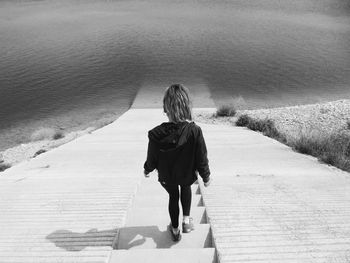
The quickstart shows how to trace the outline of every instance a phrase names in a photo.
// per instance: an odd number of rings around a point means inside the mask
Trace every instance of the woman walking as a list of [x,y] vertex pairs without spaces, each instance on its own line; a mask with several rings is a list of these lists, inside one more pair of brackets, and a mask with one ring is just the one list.
[[201,176],[206,187],[210,184],[210,172],[208,164],[207,151],[205,142],[201,128],[192,121],[192,117],[189,94],[187,89],[180,84],[174,84],[165,90],[163,101],[163,109],[169,120],[157,126],[148,132],[149,143],[148,146],[147,159],[144,165],[144,174],[147,178],[150,172],[157,168],[159,182],[169,194],[169,203],[168,207],[171,220],[171,224],[169,228],[173,241],[180,241],[181,235],[179,227],[179,200],[180,198],[183,212],[182,233],[190,233],[194,228],[190,214],[191,203],[192,197],[191,186],[197,179],[197,173]]

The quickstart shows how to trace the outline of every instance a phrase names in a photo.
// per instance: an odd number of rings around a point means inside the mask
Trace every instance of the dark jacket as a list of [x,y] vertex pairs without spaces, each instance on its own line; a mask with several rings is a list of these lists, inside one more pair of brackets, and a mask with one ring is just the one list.
[[154,128],[148,132],[149,143],[148,146],[147,159],[144,165],[145,172],[148,173],[156,169],[158,170],[159,181],[164,182],[169,185],[192,185],[197,179],[197,170],[205,183],[209,180],[210,172],[208,164],[207,151],[201,128],[193,122],[182,122],[178,123],[166,122]]

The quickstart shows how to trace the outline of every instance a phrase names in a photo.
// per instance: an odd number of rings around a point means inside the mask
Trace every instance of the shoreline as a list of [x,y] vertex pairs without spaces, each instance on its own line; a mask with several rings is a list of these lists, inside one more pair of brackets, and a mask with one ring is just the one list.
[[[214,124],[234,125],[240,115],[246,114],[253,118],[263,120],[268,118],[274,121],[277,129],[282,133],[292,137],[297,138],[302,133],[307,130],[311,130],[316,134],[328,134],[336,132],[346,132],[350,133],[350,129],[348,129],[347,124],[350,120],[350,99],[346,99],[329,102],[303,105],[263,109],[245,110],[237,110],[236,116],[230,117],[216,117],[214,111],[201,109],[193,111],[194,121],[205,123]],[[66,133],[62,138],[56,139],[46,139],[34,141],[27,143],[23,143],[0,152],[0,169],[6,165],[10,167],[35,157],[40,154],[51,150],[69,142],[81,136],[85,135],[101,128],[117,120],[122,114],[119,115],[102,118],[93,123],[96,125],[87,128]]]
[[[54,128],[48,127],[43,127],[39,128],[36,132],[40,133],[42,130],[44,134],[37,137],[46,137],[41,139],[36,140],[34,139],[31,141],[19,144],[0,151],[0,175],[1,177],[1,172],[18,164],[31,159],[43,153],[47,152],[60,146],[70,142],[82,136],[93,132],[117,120],[124,112],[123,113],[114,115],[107,115],[101,118],[89,123],[68,129],[67,131],[63,130],[58,130]],[[60,133],[59,138],[55,139],[53,137]],[[34,132],[31,136],[35,137]]]

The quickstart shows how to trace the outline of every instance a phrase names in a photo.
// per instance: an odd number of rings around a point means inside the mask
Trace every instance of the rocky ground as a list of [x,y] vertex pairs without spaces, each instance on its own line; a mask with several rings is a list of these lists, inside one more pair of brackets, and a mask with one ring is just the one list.
[[216,117],[211,113],[199,113],[195,114],[195,120],[200,122],[213,123],[219,123],[223,124],[234,125],[238,117],[243,114],[246,114],[253,118],[259,119],[263,119],[267,118],[273,120],[278,130],[282,133],[288,136],[296,136],[305,131],[319,133],[333,133],[346,131],[350,131],[347,123],[350,122],[350,100],[340,100],[326,103],[305,105],[267,109],[247,110],[239,110],[235,117]]
[[[326,103],[277,108],[250,110],[238,110],[236,116],[232,117],[216,117],[214,112],[208,111],[204,111],[194,112],[194,121],[199,122],[217,124],[234,125],[238,117],[243,114],[247,114],[251,117],[259,119],[263,119],[267,118],[273,120],[278,130],[290,138],[296,138],[302,133],[328,134],[340,132],[350,133],[350,127],[347,126],[350,121],[350,100],[339,100]],[[11,166],[34,157],[39,154],[64,144],[80,136],[93,131],[97,128],[88,128],[88,129],[76,132],[72,132],[57,140],[42,140],[20,145],[6,150],[0,154],[0,166],[6,164]]]
[[50,150],[56,148],[77,138],[81,136],[91,132],[111,123],[119,117],[114,114],[110,114],[92,122],[87,125],[83,125],[76,130],[59,130],[59,133],[63,135],[55,139],[56,130],[52,128],[38,128],[38,130],[32,134],[31,141],[27,143],[23,143],[14,147],[10,148],[0,152],[0,173],[6,167],[10,167],[24,161],[34,158],[40,154]]
[[0,164],[12,166],[16,164],[34,157],[40,154],[50,150],[66,143],[73,140],[78,137],[90,132],[94,130],[93,128],[89,128],[81,131],[72,132],[67,134],[62,138],[56,140],[52,139],[39,140],[32,142],[19,145],[8,149],[0,153]]

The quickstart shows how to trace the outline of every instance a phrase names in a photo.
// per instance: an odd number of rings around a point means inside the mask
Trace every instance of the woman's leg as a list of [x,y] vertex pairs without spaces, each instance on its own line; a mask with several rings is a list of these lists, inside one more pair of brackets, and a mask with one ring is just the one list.
[[171,219],[172,227],[174,228],[178,228],[179,224],[179,190],[177,185],[166,185],[162,183],[161,184],[169,194],[169,203],[168,207],[169,213]]
[[183,211],[183,216],[188,216],[190,215],[190,211],[192,198],[192,193],[190,184],[189,186],[182,185],[181,188],[181,203]]

